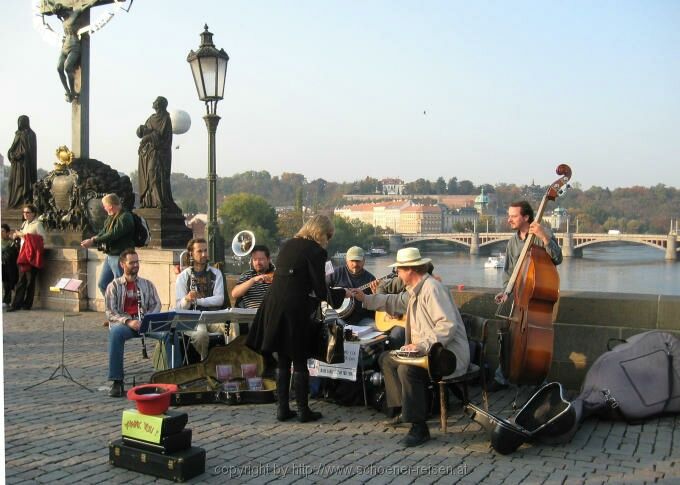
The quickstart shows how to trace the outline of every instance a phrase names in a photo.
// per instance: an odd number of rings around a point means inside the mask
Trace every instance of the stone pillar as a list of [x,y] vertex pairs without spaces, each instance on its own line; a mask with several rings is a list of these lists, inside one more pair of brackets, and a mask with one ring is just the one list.
[[[71,103],[72,107],[72,144],[71,149],[74,154],[74,158],[80,158],[85,160],[89,158],[89,100],[90,92],[89,88],[90,72],[90,37],[89,33],[84,33],[81,37],[81,54],[79,66],[76,71],[74,80],[75,90],[79,95],[78,100]],[[90,9],[86,9],[81,15],[83,25],[90,25]]]
[[393,234],[389,236],[389,248],[390,252],[396,252],[403,247],[404,242],[403,237],[399,234]]
[[574,248],[573,237],[572,233],[566,233],[562,239],[562,251],[563,257],[573,257],[575,256],[574,252]]
[[479,255],[480,253],[480,247],[479,234],[475,232],[476,233],[473,233],[471,237],[470,254],[473,255]]
[[164,209],[152,208],[144,208],[142,209],[135,209],[134,212],[145,219],[149,227],[151,234],[151,239],[148,247],[155,249],[184,249],[189,240],[193,237],[192,231],[186,226],[183,214]]
[[665,260],[671,260],[676,261],[678,257],[677,250],[677,235],[671,233],[668,236],[667,245],[665,255]]

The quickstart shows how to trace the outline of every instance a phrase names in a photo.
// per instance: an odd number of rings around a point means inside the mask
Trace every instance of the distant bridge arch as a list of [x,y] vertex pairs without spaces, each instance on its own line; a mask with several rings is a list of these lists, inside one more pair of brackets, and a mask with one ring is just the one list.
[[[556,233],[555,237],[562,248],[565,257],[578,257],[582,255],[583,248],[600,244],[620,242],[649,246],[664,251],[666,259],[677,260],[679,251],[678,234],[661,235],[657,234],[610,234],[588,233]],[[431,241],[446,241],[468,248],[471,254],[489,253],[492,247],[509,240],[514,233],[510,232],[496,233],[485,232],[481,233],[464,232],[460,233],[401,234],[402,245]]]

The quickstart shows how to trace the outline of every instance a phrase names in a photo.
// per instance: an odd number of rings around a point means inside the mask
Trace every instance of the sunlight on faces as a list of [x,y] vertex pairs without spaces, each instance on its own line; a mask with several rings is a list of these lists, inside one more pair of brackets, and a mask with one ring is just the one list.
[[195,243],[192,249],[192,256],[194,263],[199,265],[203,265],[207,264],[208,260],[208,247],[207,243]]
[[348,269],[351,274],[355,275],[359,273],[363,270],[365,264],[365,260],[347,260],[346,263]]
[[138,275],[140,262],[138,254],[127,254],[125,261],[121,262],[120,264],[123,269],[125,276],[134,276]]
[[398,277],[401,279],[404,284],[409,285],[413,278],[412,278],[414,273],[411,267],[398,267],[396,268]]
[[251,263],[252,267],[257,273],[261,273],[265,271],[269,268],[270,262],[270,258],[267,257],[264,251],[254,251],[251,256]]
[[116,214],[119,208],[118,206],[103,202],[102,204],[104,209],[109,216],[114,215]]
[[33,220],[35,217],[35,213],[33,213],[30,209],[24,208],[22,211],[23,216],[26,221],[29,222],[33,221]]
[[529,215],[521,216],[521,207],[512,207],[512,206],[508,208],[508,212],[507,221],[510,228],[514,230],[518,230],[524,223],[528,221]]

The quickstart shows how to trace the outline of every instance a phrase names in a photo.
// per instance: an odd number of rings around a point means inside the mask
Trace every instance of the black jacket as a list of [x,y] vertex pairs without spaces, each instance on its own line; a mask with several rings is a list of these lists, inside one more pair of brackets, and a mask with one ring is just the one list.
[[[292,238],[284,243],[280,250],[276,264],[276,269],[271,287],[259,308],[247,338],[247,346],[259,353],[279,352],[294,361],[311,357],[311,339],[314,335],[311,317],[319,305],[321,300],[327,300],[328,291],[325,279],[325,263],[327,259],[327,252],[317,242],[300,238]],[[336,307],[341,305],[345,290],[331,292]],[[309,296],[313,292],[315,296]]]

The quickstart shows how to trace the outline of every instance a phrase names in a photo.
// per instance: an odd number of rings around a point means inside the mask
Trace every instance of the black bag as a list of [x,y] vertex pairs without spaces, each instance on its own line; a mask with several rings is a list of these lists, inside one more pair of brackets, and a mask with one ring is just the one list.
[[134,229],[133,238],[135,247],[143,247],[147,246],[151,239],[149,226],[144,218],[133,212],[132,211],[132,215],[134,223]]
[[335,364],[344,363],[344,326],[334,317],[329,317],[321,321],[313,321],[312,323],[315,327],[314,331],[317,337],[313,339],[313,349],[312,358],[328,364]]

